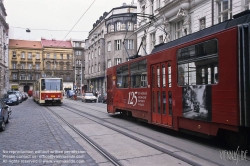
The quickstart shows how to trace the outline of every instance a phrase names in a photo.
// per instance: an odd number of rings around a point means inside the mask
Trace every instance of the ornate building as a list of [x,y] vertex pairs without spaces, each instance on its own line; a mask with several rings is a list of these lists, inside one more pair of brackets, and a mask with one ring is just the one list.
[[6,22],[6,18],[7,14],[4,6],[3,1],[0,1],[0,96],[1,96],[5,93],[6,93],[9,87],[9,83],[8,72],[8,48],[7,44],[8,44],[7,40],[8,36],[8,31],[9,27],[7,23]]
[[22,91],[26,92],[31,89],[32,91],[34,81],[40,78],[42,73],[43,68],[42,53],[42,46],[40,41],[32,41],[18,40],[10,39],[9,42],[9,76],[10,86],[8,90],[10,89]]
[[142,17],[138,17],[137,42],[138,47],[142,42],[142,47],[140,47],[140,54],[145,55],[150,54],[155,45],[162,43],[166,43],[190,34],[219,23],[232,18],[232,16],[245,10],[248,10],[250,1],[248,0],[137,0],[138,4],[137,5],[138,12]]
[[73,67],[73,50],[72,45],[70,41],[65,41],[51,40],[41,39],[41,43],[43,48],[42,58],[43,62],[43,68],[44,70],[42,76],[45,77],[58,77],[63,78],[63,89],[73,89],[74,75],[72,65]]
[[136,6],[132,5],[127,5],[124,3],[122,7],[113,8],[109,13],[105,12],[93,25],[93,29],[89,33],[88,39],[86,41],[85,68],[86,67],[85,77],[88,83],[88,90],[95,92],[96,91],[102,93],[106,91],[106,68],[119,64],[128,60],[129,56],[137,54],[136,53],[137,44],[136,39],[136,34],[133,33],[136,28],[136,22],[137,22],[135,13],[137,13]]
[[[81,89],[85,91],[87,90],[87,81],[85,79],[85,74],[84,76],[85,70],[85,48],[85,41],[79,40],[77,40],[71,39],[71,43],[73,47],[73,54],[74,60],[73,64],[74,80],[76,87],[75,87],[79,93]],[[81,80],[82,78],[82,82]]]

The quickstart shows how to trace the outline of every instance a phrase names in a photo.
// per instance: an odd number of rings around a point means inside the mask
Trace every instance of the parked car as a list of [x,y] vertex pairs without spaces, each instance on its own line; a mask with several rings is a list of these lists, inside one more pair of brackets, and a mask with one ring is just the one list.
[[4,131],[5,129],[5,125],[9,122],[8,107],[1,99],[0,101],[0,131]]
[[22,94],[19,92],[14,93],[18,96],[19,103],[22,103],[23,101]]
[[19,104],[18,97],[16,94],[5,94],[3,98],[1,99],[8,105],[18,105]]
[[8,109],[7,107],[9,118],[12,113],[12,109],[11,106],[7,105]]
[[103,97],[102,103],[106,103],[107,101],[107,94],[105,93]]
[[87,101],[94,102],[92,101],[96,102],[97,100],[96,96],[93,95],[93,93],[84,93],[82,97],[82,102],[89,102]]
[[75,95],[75,91],[73,90],[68,90],[67,93],[67,98],[70,98],[74,96]]
[[106,102],[105,96],[108,94],[105,93],[103,94],[98,95],[98,100],[96,101],[101,102],[103,103]]
[[29,96],[25,91],[24,93],[26,97],[27,100],[29,97]]

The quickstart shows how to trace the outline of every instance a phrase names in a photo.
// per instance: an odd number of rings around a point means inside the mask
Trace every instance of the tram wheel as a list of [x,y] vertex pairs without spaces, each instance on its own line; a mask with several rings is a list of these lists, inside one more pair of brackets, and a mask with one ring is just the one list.
[[226,136],[226,140],[228,144],[233,150],[237,150],[238,147],[240,150],[244,150],[248,149],[249,141],[249,136],[246,131],[235,132],[231,131],[226,131],[225,138]]

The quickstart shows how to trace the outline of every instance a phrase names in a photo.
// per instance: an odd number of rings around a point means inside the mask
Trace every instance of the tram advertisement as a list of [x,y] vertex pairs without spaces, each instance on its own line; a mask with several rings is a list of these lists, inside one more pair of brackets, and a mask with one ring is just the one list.
[[183,117],[200,120],[207,121],[211,121],[212,119],[212,109],[211,90],[211,86],[203,85],[196,85],[194,86],[189,86],[183,87],[182,92],[183,90],[183,99],[182,103],[183,107]]

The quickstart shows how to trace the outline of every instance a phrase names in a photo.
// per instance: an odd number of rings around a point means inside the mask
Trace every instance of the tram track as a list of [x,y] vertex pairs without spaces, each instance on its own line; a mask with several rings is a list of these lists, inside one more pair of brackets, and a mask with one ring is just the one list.
[[[187,163],[191,165],[200,165],[200,164],[184,157],[178,154],[167,149],[165,149],[157,145],[153,144],[138,137],[136,137],[121,130],[110,126],[114,125],[116,126],[126,130],[132,133],[137,134],[145,138],[158,142],[162,143],[164,145],[169,146],[176,149],[180,151],[182,151],[190,155],[194,156],[212,164],[217,165],[223,165],[218,163],[197,155],[198,154],[191,153],[188,151],[184,151],[183,149],[179,149],[179,148],[172,145],[167,144],[158,140],[154,139],[151,137],[146,136],[139,133],[123,127],[108,121],[102,118],[100,118],[96,116],[89,113],[83,112],[80,110],[76,108],[69,106],[64,106],[60,106],[65,109],[81,116],[88,119],[117,132],[128,137],[141,143],[157,150],[161,152],[169,155],[175,158]],[[109,125],[103,124],[102,122],[104,122],[111,125]],[[92,108],[86,107],[89,109],[95,110]],[[93,120],[93,118],[95,118],[98,120]],[[75,104],[79,106],[81,105]]]
[[52,113],[58,118],[61,120],[70,128],[82,138],[86,141],[95,149],[107,159],[113,164],[116,166],[121,166],[122,164],[112,155],[106,151],[92,140],[87,136],[71,124],[67,122],[67,121],[54,111],[50,108],[46,107],[46,109],[47,109]]

